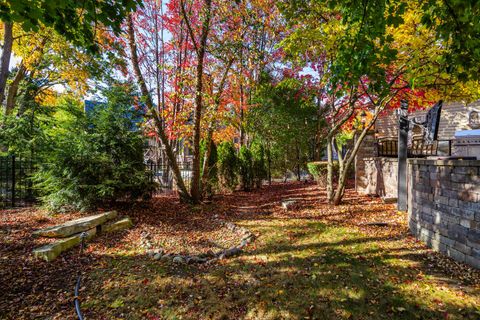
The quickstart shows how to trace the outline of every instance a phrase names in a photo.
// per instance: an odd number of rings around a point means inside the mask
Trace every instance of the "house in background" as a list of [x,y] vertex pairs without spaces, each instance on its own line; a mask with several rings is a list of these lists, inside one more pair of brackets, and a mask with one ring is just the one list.
[[[165,155],[165,149],[159,138],[156,134],[153,129],[151,130],[145,130],[146,138],[144,153],[144,162],[147,164],[152,164],[158,166],[167,166],[168,162]],[[189,165],[192,161],[193,154],[190,148],[185,144],[183,140],[178,140],[173,142],[175,143],[174,150],[177,155],[177,161],[181,167]],[[97,108],[101,107],[103,103],[98,101],[88,100],[84,100],[84,112],[88,114],[92,112]],[[141,110],[140,117],[132,115],[132,131],[137,129],[139,123],[145,121],[146,110]],[[153,125],[147,119],[146,126],[153,128]],[[131,109],[135,108],[133,105]]]
[[[378,118],[373,129],[365,138],[356,157],[355,164],[355,182],[357,193],[380,196],[386,201],[394,201],[397,197],[397,171],[398,166],[397,157],[398,123],[396,114],[392,113]],[[438,137],[431,145],[424,142],[422,129],[418,126],[414,126],[410,131],[408,151],[409,158],[447,157],[455,154],[460,147],[456,132],[466,130],[472,130],[480,128],[480,100],[467,105],[457,102],[443,104],[440,117]],[[418,123],[425,120],[427,109],[409,114],[410,119],[416,119]]]

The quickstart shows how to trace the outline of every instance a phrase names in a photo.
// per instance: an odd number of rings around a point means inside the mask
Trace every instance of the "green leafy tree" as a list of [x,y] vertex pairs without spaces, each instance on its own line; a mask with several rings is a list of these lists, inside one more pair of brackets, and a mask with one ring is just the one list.
[[9,154],[13,154],[25,158],[35,158],[39,152],[49,147],[49,142],[45,133],[45,129],[53,125],[51,117],[54,111],[54,107],[41,105],[35,100],[38,88],[34,82],[28,82],[23,84],[21,89],[22,93],[19,97],[16,113],[8,115],[0,114],[0,122],[2,125],[0,131],[0,153]]
[[58,109],[54,116],[54,121],[46,133],[49,137],[51,148],[43,151],[41,155],[42,163],[34,178],[36,186],[42,195],[42,200],[47,208],[54,210],[90,210],[100,204],[119,200],[134,199],[150,191],[151,186],[145,173],[143,158],[144,138],[136,123],[142,117],[135,108],[131,90],[123,86],[115,86],[104,93],[107,102],[95,106],[94,111],[85,114],[77,102],[67,99]]
[[106,1],[84,0],[64,0],[60,1],[42,0],[37,1],[27,0],[8,0],[0,2],[0,20],[10,22],[19,23],[25,31],[37,31],[40,25],[54,28],[60,34],[64,35],[66,39],[75,43],[92,51],[96,51],[95,35],[96,29],[102,25],[119,33],[121,25],[125,16],[141,4],[141,0],[116,0]]
[[98,53],[99,48],[96,42],[96,33],[99,26],[108,28],[119,34],[123,20],[126,15],[141,4],[141,0],[113,0],[107,1],[85,0],[64,0],[60,1],[42,0],[35,1],[31,0],[6,0],[0,2],[0,19],[3,23],[3,36],[2,51],[0,59],[0,105],[5,100],[5,92],[14,38],[13,30],[14,24],[18,24],[25,32],[35,32],[44,27],[50,27],[75,45],[85,49],[91,53]]
[[247,128],[249,133],[265,147],[269,155],[267,165],[269,177],[272,173],[277,176],[282,175],[289,171],[295,171],[299,180],[301,171],[306,168],[306,163],[311,156],[312,143],[315,138],[316,131],[318,123],[317,112],[313,96],[300,80],[292,78],[286,78],[276,84],[269,74],[264,74],[261,84],[255,94],[253,101],[255,107],[250,110],[247,116]]

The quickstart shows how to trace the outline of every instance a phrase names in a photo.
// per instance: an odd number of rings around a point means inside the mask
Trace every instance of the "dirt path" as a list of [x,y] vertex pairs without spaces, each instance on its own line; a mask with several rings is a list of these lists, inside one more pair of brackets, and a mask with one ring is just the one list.
[[[239,192],[217,198],[210,204],[194,207],[179,204],[171,198],[157,199],[149,203],[121,209],[122,213],[130,215],[136,224],[134,228],[111,237],[101,236],[89,245],[85,261],[89,266],[85,274],[85,288],[81,291],[83,309],[88,319],[387,319],[478,319],[480,315],[480,273],[432,252],[408,235],[405,215],[397,213],[392,206],[367,197],[360,197],[349,189],[344,206],[332,207],[324,202],[324,192],[315,186],[301,183],[275,184],[254,193]],[[0,285],[0,319],[75,319],[72,304],[74,271],[77,266],[74,251],[49,264],[34,261],[29,253],[38,240],[30,237],[28,233],[37,228],[72,216],[50,217],[37,210],[1,211]],[[233,235],[216,223],[216,216],[236,223],[253,231],[259,238],[245,250],[243,255],[208,266],[180,265],[153,260],[146,255],[140,240],[145,233],[150,234],[156,244],[166,249],[190,253],[208,250],[215,245],[226,245],[235,240]],[[286,212],[280,206],[281,200],[296,198],[296,208]],[[373,227],[367,223],[380,221],[388,224]]]

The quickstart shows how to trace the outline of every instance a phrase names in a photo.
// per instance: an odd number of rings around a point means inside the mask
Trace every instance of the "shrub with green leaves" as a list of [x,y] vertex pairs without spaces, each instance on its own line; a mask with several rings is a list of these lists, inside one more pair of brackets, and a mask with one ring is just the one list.
[[241,146],[239,153],[239,172],[241,188],[245,191],[249,191],[252,189],[254,180],[253,179],[253,159],[251,151],[245,146]]
[[252,159],[253,181],[256,188],[260,188],[263,180],[267,178],[267,174],[265,156],[265,152],[264,148],[262,144],[258,142],[253,142],[251,146]]
[[227,141],[219,144],[217,151],[218,157],[217,165],[218,169],[218,173],[222,187],[234,191],[238,183],[237,175],[238,169],[238,160],[236,154],[235,148],[232,142],[227,142]]
[[[311,162],[307,163],[307,167],[309,172],[314,178],[321,187],[326,187],[327,176],[328,166],[328,161],[317,161],[315,162]],[[338,179],[339,175],[339,165],[338,161],[333,161],[333,177],[334,181]],[[355,173],[354,172],[354,167],[353,165],[348,168],[347,173],[347,177],[354,177]]]
[[[207,178],[203,187],[203,191],[204,195],[208,198],[212,196],[214,191],[218,186],[219,179],[218,178],[218,172],[217,163],[218,159],[217,148],[213,140],[210,140],[210,152],[205,169],[207,170],[206,175]],[[203,171],[204,165],[206,151],[207,149],[205,140],[202,140],[201,145],[201,163],[202,169]],[[204,173],[202,170],[202,176],[203,178]]]
[[[309,172],[314,178],[321,187],[326,187],[327,183],[328,161],[317,161],[315,162],[311,162],[307,163],[307,167]],[[339,166],[337,161],[333,161],[333,180],[337,179],[339,170]]]
[[68,99],[59,107],[55,115],[55,125],[46,132],[52,146],[49,150],[42,153],[42,163],[34,178],[37,187],[43,196],[41,198],[47,208],[51,210],[90,210],[103,203],[115,201],[121,199],[134,199],[148,193],[152,186],[146,175],[143,160],[144,137],[136,122],[142,117],[133,107],[134,103],[131,91],[122,86],[116,86],[103,93],[106,98],[107,102],[96,105],[93,111],[86,114],[79,103]]

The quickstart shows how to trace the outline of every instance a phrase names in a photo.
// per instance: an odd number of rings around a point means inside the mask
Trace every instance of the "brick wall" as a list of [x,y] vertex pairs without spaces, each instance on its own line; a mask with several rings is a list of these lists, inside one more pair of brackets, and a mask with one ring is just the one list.
[[435,250],[443,253],[457,260],[471,265],[480,269],[480,161],[448,160],[436,160],[408,159],[409,189],[409,224],[411,232],[418,238]]

